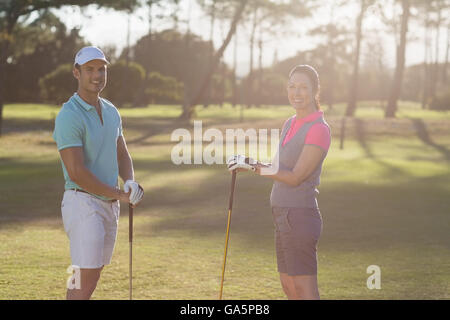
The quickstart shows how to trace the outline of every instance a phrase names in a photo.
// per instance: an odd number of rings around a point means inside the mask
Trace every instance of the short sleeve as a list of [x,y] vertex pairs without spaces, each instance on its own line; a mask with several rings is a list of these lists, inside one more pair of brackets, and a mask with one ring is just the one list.
[[331,137],[329,128],[324,124],[322,123],[317,123],[312,126],[308,132],[306,137],[305,140],[305,144],[316,145],[320,147],[326,151],[329,149],[331,141]]
[[73,147],[83,147],[83,124],[80,118],[73,112],[69,109],[62,108],[55,120],[55,126],[53,134],[53,138],[57,145],[58,151],[66,148]]

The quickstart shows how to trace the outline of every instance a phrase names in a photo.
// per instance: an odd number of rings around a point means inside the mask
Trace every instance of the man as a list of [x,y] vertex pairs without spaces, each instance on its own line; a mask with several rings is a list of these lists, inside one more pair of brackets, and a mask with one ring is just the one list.
[[[144,193],[142,188],[134,179],[134,168],[122,132],[122,124],[119,112],[112,103],[98,96],[106,85],[108,60],[98,47],[83,47],[76,55],[73,71],[73,75],[78,81],[78,90],[63,106],[56,118],[53,136],[60,154],[65,181],[65,191],[61,207],[64,227],[69,239],[72,265],[80,269],[80,286],[67,290],[67,299],[89,299],[95,289],[103,267],[110,263],[116,239],[119,215],[119,200],[135,206],[141,201]],[[118,187],[118,175],[125,181],[123,192]]]

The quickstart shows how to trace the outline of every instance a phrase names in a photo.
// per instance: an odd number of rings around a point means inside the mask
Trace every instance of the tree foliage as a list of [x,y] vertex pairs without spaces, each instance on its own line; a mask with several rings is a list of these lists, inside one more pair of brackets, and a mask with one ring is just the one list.
[[157,72],[151,72],[146,80],[145,90],[146,96],[146,102],[149,103],[169,104],[174,103],[179,103],[182,101],[183,89],[183,83],[179,82],[173,77],[168,76],[164,76]]
[[4,99],[8,102],[36,102],[40,101],[41,93],[41,89],[39,85],[39,79],[53,71],[62,64],[73,63],[74,55],[85,43],[76,29],[71,30],[67,30],[66,26],[53,14],[49,11],[43,11],[38,17],[29,24],[19,23],[14,30],[14,40],[11,46],[11,56],[6,67],[6,71],[5,94]]
[[66,101],[76,91],[77,87],[77,82],[72,73],[73,65],[69,63],[61,65],[54,70],[50,73],[44,76],[39,80],[40,92],[42,98],[45,102],[53,104],[61,104]]
[[139,89],[141,87],[145,77],[145,69],[139,64],[135,62],[131,62],[127,64],[125,60],[121,60],[116,63],[108,67],[108,76],[107,85],[104,91],[103,95],[119,107],[128,104],[133,104]]

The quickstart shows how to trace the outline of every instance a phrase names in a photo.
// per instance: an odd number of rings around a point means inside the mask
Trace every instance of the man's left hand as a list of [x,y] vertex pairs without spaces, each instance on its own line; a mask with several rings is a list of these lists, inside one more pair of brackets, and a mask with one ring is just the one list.
[[130,202],[133,206],[135,206],[142,200],[144,193],[144,191],[142,187],[135,181],[131,180],[127,180],[124,185],[124,191],[127,193],[131,190],[129,198]]

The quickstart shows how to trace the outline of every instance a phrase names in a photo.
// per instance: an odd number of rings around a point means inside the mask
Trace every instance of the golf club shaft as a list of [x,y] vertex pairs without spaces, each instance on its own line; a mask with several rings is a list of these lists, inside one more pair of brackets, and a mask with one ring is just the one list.
[[133,233],[133,208],[131,204],[129,204],[129,299],[132,300],[132,251]]
[[231,189],[229,202],[228,215],[227,227],[226,234],[226,240],[225,244],[224,257],[222,271],[221,285],[219,298],[220,300],[222,299],[223,287],[225,270],[226,264],[227,252],[229,237],[229,233],[231,222],[232,206],[233,202],[235,185],[236,177],[236,172],[234,169],[232,172],[232,176]]

